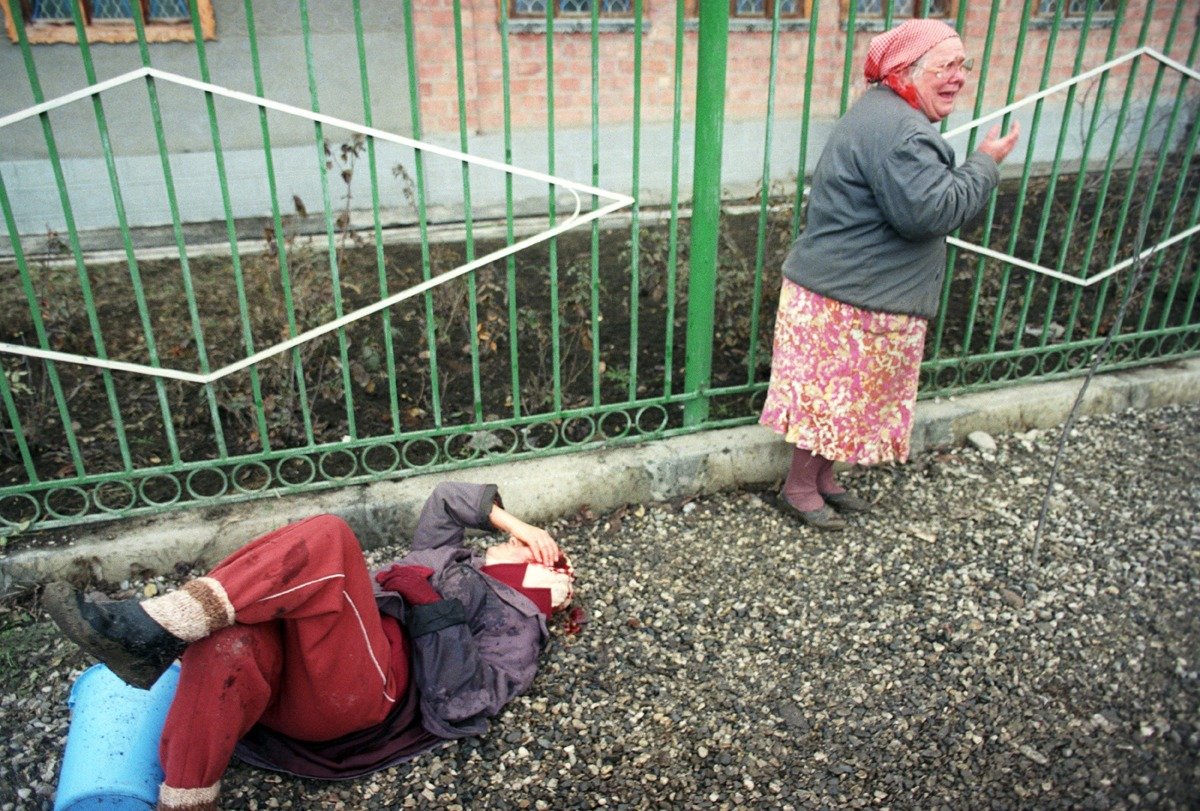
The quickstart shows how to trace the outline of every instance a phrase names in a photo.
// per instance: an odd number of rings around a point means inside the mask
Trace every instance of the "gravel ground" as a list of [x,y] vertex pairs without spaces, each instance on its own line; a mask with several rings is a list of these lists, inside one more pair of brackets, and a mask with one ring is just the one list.
[[[579,635],[556,634],[532,692],[511,704],[487,736],[456,742],[374,776],[342,783],[307,782],[234,765],[226,775],[223,797],[226,808],[936,808],[1198,808],[1200,800],[1200,404],[1082,420],[1074,431],[1047,524],[1040,567],[1030,563],[1033,531],[1058,431],[999,437],[995,451],[971,447],[923,455],[904,466],[853,471],[843,481],[876,502],[876,511],[840,534],[818,534],[777,513],[769,493],[736,491],[691,500],[633,505],[605,516],[577,515],[552,527],[582,573],[581,598],[589,620]],[[71,680],[87,665],[27,603],[6,606],[0,689],[0,809],[49,808],[69,720],[64,701]]]

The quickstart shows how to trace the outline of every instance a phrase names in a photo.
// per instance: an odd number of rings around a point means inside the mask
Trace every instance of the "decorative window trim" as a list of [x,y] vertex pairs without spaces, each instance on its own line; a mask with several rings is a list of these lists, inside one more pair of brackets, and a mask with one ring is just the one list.
[[[754,33],[763,32],[770,33],[772,29],[772,18],[731,17],[729,21],[729,32],[749,32]],[[806,17],[781,17],[779,21],[779,31],[808,31],[810,27],[810,19]],[[694,21],[688,25],[694,24],[698,26],[698,21]]]
[[[1028,24],[1028,30],[1051,30],[1054,24],[1053,17],[1038,16],[1030,20]],[[1115,25],[1115,15],[1098,16],[1094,15],[1089,24],[1090,28],[1100,29],[1111,28]],[[1083,17],[1063,17],[1059,23],[1059,30],[1082,30],[1084,21]]]
[[[1029,28],[1039,30],[1051,30],[1054,26],[1054,21],[1058,13],[1057,9],[1043,10],[1041,1],[1039,2],[1029,23]],[[1084,21],[1087,15],[1084,11],[1072,12],[1064,9],[1059,20],[1059,30],[1075,30],[1082,29]],[[1093,11],[1089,25],[1100,28],[1111,28],[1115,23],[1115,8],[1106,10]]]
[[[33,45],[79,43],[74,23],[51,23],[25,20],[24,24],[27,41]],[[84,30],[88,43],[133,43],[137,41],[136,29],[132,21],[107,21],[85,25]],[[145,34],[147,42],[193,42],[195,37],[192,22],[188,21],[164,22],[146,21]],[[205,40],[216,40],[216,26],[212,0],[196,0],[200,29]],[[15,43],[19,41],[18,33],[10,5],[23,0],[0,0],[0,7],[3,11],[6,31],[10,40]]]
[[[774,4],[780,0],[765,0],[763,15],[737,15],[735,11],[736,0],[730,0],[730,10],[729,17],[731,28],[736,23],[766,24],[768,31],[773,18]],[[800,0],[798,13],[792,14],[780,14],[781,30],[785,24],[806,23],[811,19],[811,8],[814,0]],[[688,11],[696,15],[695,3],[689,3]],[[752,27],[740,30],[757,30]]]
[[[563,17],[554,19],[552,29],[554,33],[565,33],[569,34],[582,33],[592,33],[591,17]],[[508,19],[508,30],[510,34],[544,33],[548,30],[545,18],[520,17]],[[634,33],[636,26],[634,17],[609,17],[599,17],[597,24],[598,33]],[[645,34],[651,27],[649,20],[645,18],[642,23],[642,30]]]
[[[557,31],[557,24],[560,20],[564,22],[587,22],[590,31],[591,12],[562,14],[558,8],[559,0],[546,0],[552,9]],[[513,22],[540,21],[545,25],[545,13],[534,15],[518,15],[515,10],[516,0],[499,0],[499,2],[507,4],[510,29]],[[621,20],[633,22],[633,2],[629,13],[599,12],[599,20],[621,21]],[[594,0],[594,2],[601,2],[601,0]]]
[[[855,14],[855,31],[877,32],[886,30],[885,17],[872,15],[866,16]],[[949,0],[949,8],[946,15],[930,15],[930,18],[943,20],[953,25],[957,17],[960,0]],[[850,3],[858,2],[856,0],[840,0],[840,26],[843,31],[848,29]],[[897,25],[910,17],[893,16],[892,26]],[[924,0],[913,0],[914,8],[919,8]]]

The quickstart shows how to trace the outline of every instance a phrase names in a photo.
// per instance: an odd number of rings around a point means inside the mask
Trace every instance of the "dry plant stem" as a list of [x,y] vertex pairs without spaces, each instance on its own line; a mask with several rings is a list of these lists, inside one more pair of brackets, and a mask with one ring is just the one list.
[[1071,408],[1059,439],[1051,471],[1041,503],[1035,533],[1031,562],[1034,567],[1038,566],[1042,536],[1048,512],[1049,503],[1057,478],[1069,435],[1076,420],[1086,392],[1091,382],[1114,340],[1123,322],[1133,292],[1143,280],[1143,262],[1141,257],[1152,206],[1147,202],[1142,208],[1139,218],[1134,247],[1133,277],[1126,289],[1120,306],[1109,331],[1101,345],[1095,350],[1091,365]]

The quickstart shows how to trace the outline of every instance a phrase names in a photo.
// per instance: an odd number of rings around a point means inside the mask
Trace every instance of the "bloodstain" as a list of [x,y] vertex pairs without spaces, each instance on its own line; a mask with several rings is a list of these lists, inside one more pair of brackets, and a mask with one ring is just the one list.
[[306,544],[294,544],[284,557],[281,577],[282,583],[286,584],[294,581],[307,566],[309,561],[309,553]]

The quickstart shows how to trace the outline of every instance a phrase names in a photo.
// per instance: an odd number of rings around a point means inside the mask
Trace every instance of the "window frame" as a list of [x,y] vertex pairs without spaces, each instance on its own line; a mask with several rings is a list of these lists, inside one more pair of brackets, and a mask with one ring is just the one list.
[[[30,0],[0,0],[0,8],[3,12],[6,31],[11,42],[18,42],[19,38],[10,4],[19,2],[27,41],[32,45],[61,44],[78,44],[78,35],[73,21],[59,22],[29,20],[31,5]],[[136,28],[132,20],[108,19],[101,21],[92,20],[90,12],[91,0],[73,0],[85,22],[84,32],[88,42],[117,44],[137,42]],[[147,42],[192,42],[196,38],[191,19],[163,22],[147,19],[149,0],[133,0],[141,3],[145,21],[145,34]],[[195,0],[201,33],[205,40],[216,40],[216,26],[212,0]]]
[[[769,22],[774,19],[774,6],[780,0],[765,0],[763,13],[754,15],[746,14],[739,15],[736,10],[737,0],[730,0],[729,7],[729,20],[746,21],[762,20]],[[780,20],[792,22],[797,21],[807,21],[811,19],[811,8],[813,0],[798,0],[796,13],[786,14],[780,11]],[[698,2],[689,2],[687,10],[695,17],[698,12]]]
[[[960,0],[948,0],[948,9],[946,15],[930,15],[923,17],[918,14],[903,16],[893,15],[893,24],[910,19],[934,19],[946,21],[954,21],[957,17]],[[886,18],[886,14],[867,14],[856,10],[855,17],[857,23],[872,25],[877,24],[882,25]],[[858,4],[858,0],[840,0],[842,22],[846,23],[849,19],[850,3]],[[913,0],[914,10],[919,10],[924,3],[924,0]]]
[[[1051,24],[1056,16],[1058,10],[1043,11],[1042,2],[1039,0],[1034,15],[1034,20]],[[1062,12],[1060,20],[1065,24],[1080,23],[1087,15],[1088,11],[1072,12],[1068,9]],[[1092,19],[1101,22],[1111,20],[1115,17],[1115,8],[1111,7],[1106,10],[1092,10]],[[1057,0],[1063,3],[1070,4],[1070,0]],[[1110,0],[1110,6],[1117,5]]]
[[[562,20],[566,21],[587,20],[591,18],[591,12],[562,12],[559,7],[559,0],[546,0],[553,12],[552,17],[555,21]],[[517,13],[516,8],[517,0],[499,0],[508,4],[508,19],[520,21],[545,21],[546,17],[545,13]],[[634,3],[630,0],[630,12],[624,13],[606,12],[602,10],[598,12],[599,19],[604,20],[629,21],[634,19]],[[602,2],[602,0],[593,0],[593,2]]]

